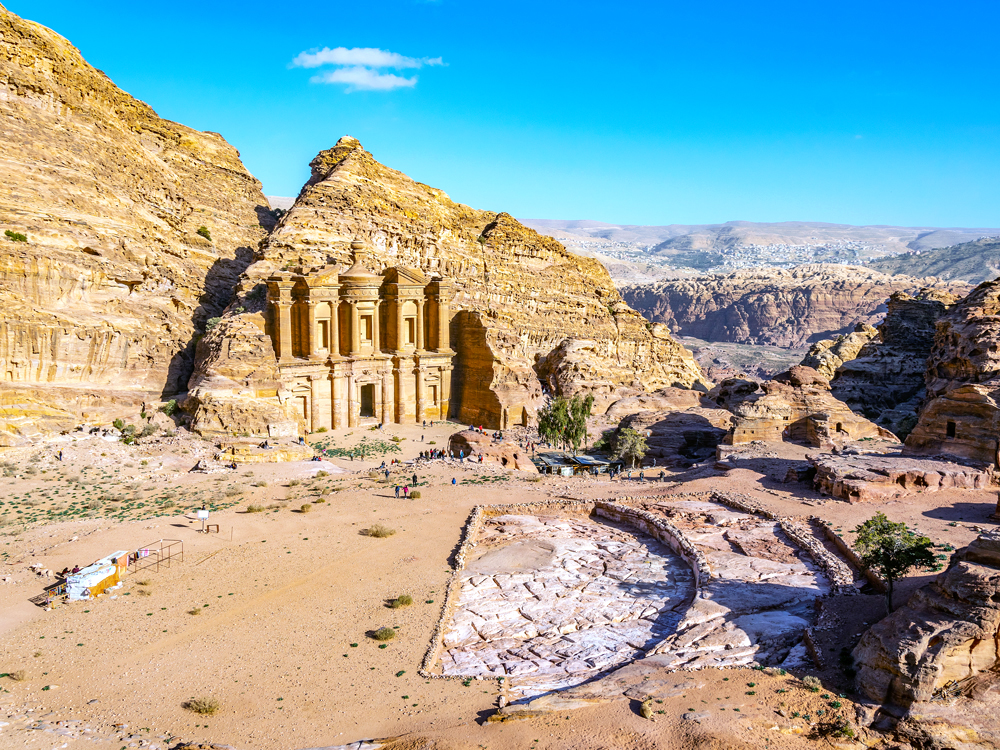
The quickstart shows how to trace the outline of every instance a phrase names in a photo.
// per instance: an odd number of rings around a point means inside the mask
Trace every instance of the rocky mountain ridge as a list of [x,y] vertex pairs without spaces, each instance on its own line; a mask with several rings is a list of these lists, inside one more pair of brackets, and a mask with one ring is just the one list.
[[860,323],[873,324],[885,313],[885,301],[896,291],[913,292],[930,285],[960,294],[969,290],[964,283],[886,275],[866,268],[825,264],[810,264],[791,269],[759,268],[645,285],[626,286],[622,290],[623,299],[653,322],[666,324],[672,331],[705,340],[796,347],[838,333],[846,333]]
[[67,40],[47,28],[22,19],[0,6],[0,163],[5,177],[0,182],[0,230],[11,233],[0,238],[0,381],[4,397],[0,413],[0,441],[20,440],[42,424],[57,427],[104,414],[108,405],[141,404],[184,390],[193,363],[194,341],[207,318],[219,314],[229,302],[234,284],[270,225],[271,216],[258,181],[243,167],[237,151],[216,133],[203,133],[158,117],[150,107],[115,86],[104,74],[90,66]]
[[1000,237],[992,236],[948,247],[919,252],[913,252],[874,261],[868,267],[890,274],[899,274],[903,273],[920,276],[934,276],[943,279],[976,284],[995,279],[1000,273]]

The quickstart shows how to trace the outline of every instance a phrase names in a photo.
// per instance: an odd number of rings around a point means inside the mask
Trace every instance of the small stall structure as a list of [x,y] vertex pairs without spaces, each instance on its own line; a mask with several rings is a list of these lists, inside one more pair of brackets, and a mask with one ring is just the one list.
[[161,564],[169,568],[172,561],[183,562],[183,541],[172,539],[160,539],[137,549],[128,556],[128,564],[133,574],[142,570],[154,569],[159,572]]
[[549,451],[541,453],[536,453],[532,460],[540,474],[550,474],[566,476],[572,476],[584,474],[606,473],[612,465],[619,462],[612,462],[604,458],[585,454],[571,455],[563,451]]
[[77,573],[67,575],[65,581],[65,591],[69,601],[78,601],[91,599],[118,585],[121,581],[121,576],[127,570],[129,554],[127,551],[118,551],[84,568]]

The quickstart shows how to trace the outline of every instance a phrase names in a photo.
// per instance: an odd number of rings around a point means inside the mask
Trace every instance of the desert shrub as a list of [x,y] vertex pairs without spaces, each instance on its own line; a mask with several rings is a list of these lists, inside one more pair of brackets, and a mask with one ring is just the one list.
[[252,486],[257,487],[264,487],[268,486],[268,485],[267,481],[263,480],[258,480],[252,484]]
[[28,240],[27,236],[23,233],[15,232],[11,230],[5,230],[5,236],[9,239],[14,242],[27,242]]
[[326,427],[322,426],[321,426],[314,431],[317,433],[324,433],[328,431]]
[[412,596],[405,594],[396,597],[389,602],[389,607],[394,609],[412,605],[413,601]]
[[306,504],[301,505],[300,509],[299,509],[301,513],[307,513],[311,511],[313,506],[309,503],[304,503]]
[[206,226],[202,225],[197,230],[197,234],[210,241],[213,241],[211,236],[210,231]]
[[402,442],[402,438],[396,435],[392,436],[391,440],[396,443]]
[[816,677],[812,675],[807,675],[802,680],[803,685],[812,692],[819,692],[822,686],[821,681]]
[[94,499],[96,500],[90,500],[85,507],[89,510],[97,510],[101,508],[102,504],[100,500]]
[[150,437],[151,436],[158,432],[159,428],[158,426],[151,424],[146,424],[142,429],[139,435],[140,438]]
[[143,579],[141,580],[136,581],[137,586],[148,586],[152,583],[151,579]]
[[137,588],[136,593],[141,596],[151,596],[152,592],[148,589],[142,588],[143,589],[138,589]]
[[294,479],[288,482],[287,486],[290,487],[295,487],[300,485],[302,480]]
[[313,501],[315,503],[313,504],[318,504],[325,503],[326,501],[323,497],[319,497]]
[[182,704],[182,708],[201,715],[214,715],[220,708],[220,704],[217,699],[210,697],[201,697],[197,698],[192,698]]
[[527,480],[534,483],[538,483],[543,481],[543,476],[541,475],[533,475]]
[[246,509],[246,513],[257,513],[262,512],[265,510],[264,506],[255,504],[249,504]]
[[420,499],[421,497],[421,493],[419,490],[415,490],[410,492],[410,495],[411,499]]
[[178,407],[176,399],[171,399],[158,409],[167,416],[170,416],[175,413]]
[[329,472],[328,472],[324,470],[319,470],[315,476],[317,478],[321,478],[329,476]]
[[235,497],[244,493],[246,489],[243,485],[235,485],[234,486],[227,488],[223,494],[227,497]]
[[160,503],[160,507],[165,509],[170,508],[175,506],[175,502],[172,500],[167,500]]
[[849,721],[843,717],[837,716],[827,721],[819,723],[813,726],[809,735],[811,739],[837,738],[844,739],[854,739],[856,735],[853,727]]
[[218,325],[221,321],[222,317],[211,317],[206,321],[205,325],[205,329],[206,333],[210,331]]
[[27,679],[27,673],[23,670],[17,670],[11,672],[7,675],[10,679],[14,681],[19,682],[23,681]]
[[202,614],[202,609],[197,607],[186,612],[190,615],[195,616]]
[[168,490],[162,494],[162,499],[172,499],[176,498],[178,493],[173,490]]
[[125,425],[124,420],[120,418],[116,418],[112,424],[114,428],[120,431],[124,429]]
[[365,530],[365,535],[377,538],[385,538],[394,535],[396,531],[381,524],[374,524]]
[[372,636],[375,640],[382,641],[388,641],[394,639],[396,636],[396,632],[394,629],[387,627],[382,627],[373,632]]

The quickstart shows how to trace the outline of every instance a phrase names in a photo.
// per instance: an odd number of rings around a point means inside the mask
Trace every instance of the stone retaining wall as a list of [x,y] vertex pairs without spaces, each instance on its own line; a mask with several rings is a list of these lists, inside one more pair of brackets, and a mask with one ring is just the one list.
[[814,516],[810,518],[822,527],[828,539],[835,545],[842,555],[850,561],[880,593],[886,593],[886,583],[879,575],[866,567],[855,552],[835,531],[832,525],[823,519]]

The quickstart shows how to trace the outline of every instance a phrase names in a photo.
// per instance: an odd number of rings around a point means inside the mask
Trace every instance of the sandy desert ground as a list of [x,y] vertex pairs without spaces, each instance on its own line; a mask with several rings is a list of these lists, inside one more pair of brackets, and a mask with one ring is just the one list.
[[[801,690],[800,675],[766,675],[747,669],[682,672],[661,692],[654,721],[643,719],[629,697],[536,718],[495,723],[484,720],[498,705],[495,681],[423,680],[417,672],[438,617],[453,554],[471,509],[478,504],[722,490],[745,492],[782,515],[819,515],[847,531],[879,509],[942,542],[962,547],[987,526],[997,498],[992,491],[951,491],[916,496],[879,506],[851,505],[819,496],[803,484],[782,484],[768,475],[783,476],[782,461],[801,458],[808,450],[792,445],[768,446],[776,456],[724,474],[706,466],[668,474],[664,483],[530,476],[472,464],[437,462],[417,467],[419,500],[395,498],[391,485],[370,480],[367,470],[383,459],[265,464],[206,474],[188,472],[198,459],[212,454],[211,444],[181,432],[178,437],[133,447],[93,437],[0,455],[7,476],[0,478],[0,673],[15,674],[0,679],[0,747],[73,748],[171,747],[181,740],[228,744],[240,750],[326,748],[368,738],[404,736],[397,747],[472,749],[722,748],[815,746],[803,715],[813,715],[837,695],[850,708],[849,684],[836,667],[836,650],[854,643],[866,624],[882,616],[881,596],[854,595],[824,645],[831,653],[821,696]],[[44,609],[30,602],[51,580],[32,572],[32,564],[53,570],[86,564],[116,550],[135,549],[160,539],[183,540],[184,561],[128,576],[120,590],[94,600]],[[442,447],[459,425],[445,423],[431,428],[390,426],[380,438],[398,435],[404,462],[428,447]],[[209,718],[182,709],[185,700],[211,695],[222,707]],[[192,510],[207,501],[220,533],[203,534]],[[349,446],[373,433],[358,429],[314,437]],[[382,626],[397,628],[398,636],[382,648],[368,633]],[[377,522],[397,530],[388,538],[367,537],[362,531]],[[923,572],[900,585],[899,602],[931,575]],[[387,600],[409,593],[414,605],[390,610]],[[412,483],[413,466],[403,465],[391,479]],[[246,513],[247,505],[264,505],[263,512]]]

